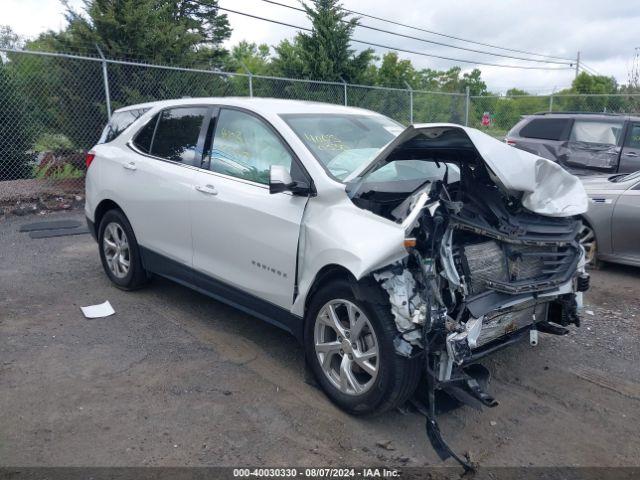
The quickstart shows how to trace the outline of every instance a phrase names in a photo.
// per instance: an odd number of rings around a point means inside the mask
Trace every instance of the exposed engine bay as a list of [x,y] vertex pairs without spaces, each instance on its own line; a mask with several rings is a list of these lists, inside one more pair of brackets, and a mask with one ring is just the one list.
[[[440,363],[448,364],[439,380],[447,380],[451,375],[452,364],[461,365],[476,358],[497,340],[502,340],[535,325],[545,328],[547,323],[564,326],[580,323],[577,314],[580,298],[574,291],[577,273],[583,273],[582,286],[586,281],[586,274],[577,270],[583,252],[576,239],[581,223],[573,218],[544,217],[527,212],[504,196],[488,177],[481,179],[470,167],[461,171],[461,180],[446,186],[442,179],[430,184],[429,191],[411,197],[415,203],[421,196],[427,199],[409,235],[416,240],[404,261],[374,273],[374,277],[389,294],[393,313],[403,340],[414,346],[424,347],[425,339],[433,347],[441,342]],[[412,348],[400,345],[398,353],[413,352]],[[428,334],[426,338],[420,330],[424,327]]]
[[403,260],[373,272],[373,278],[386,291],[399,334],[395,342],[396,353],[403,356],[424,355],[426,375],[430,393],[427,429],[433,446],[443,459],[454,455],[442,440],[435,419],[435,391],[442,390],[464,403],[477,407],[498,405],[481,384],[466,369],[481,357],[528,336],[533,346],[538,343],[538,332],[560,335],[568,333],[568,325],[580,325],[579,313],[582,303],[582,292],[588,289],[589,278],[584,269],[584,252],[577,239],[582,222],[575,216],[545,216],[532,212],[523,206],[521,193],[506,190],[472,144],[457,132],[445,129],[432,135],[419,135],[391,151],[381,169],[396,162],[397,167],[419,169],[433,174],[413,183],[409,181],[390,183],[362,180],[349,185],[347,190],[356,205],[405,226],[407,255]]

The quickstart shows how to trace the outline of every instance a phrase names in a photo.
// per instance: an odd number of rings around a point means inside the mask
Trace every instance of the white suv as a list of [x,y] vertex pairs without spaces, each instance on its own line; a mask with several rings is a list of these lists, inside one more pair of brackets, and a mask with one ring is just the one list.
[[430,391],[464,389],[487,405],[493,400],[474,382],[467,367],[478,358],[525,336],[535,339],[538,331],[563,334],[570,323],[578,324],[581,293],[588,285],[582,250],[576,239],[587,200],[581,182],[552,162],[512,148],[473,129],[450,124],[423,124],[406,128],[375,112],[326,104],[269,99],[195,98],[150,103],[116,110],[98,145],[87,155],[86,216],[97,241],[105,272],[116,286],[130,290],[144,285],[152,273],[177,281],[289,331],[303,343],[311,367],[329,398],[346,410],[356,414],[385,411],[409,399],[424,372]]

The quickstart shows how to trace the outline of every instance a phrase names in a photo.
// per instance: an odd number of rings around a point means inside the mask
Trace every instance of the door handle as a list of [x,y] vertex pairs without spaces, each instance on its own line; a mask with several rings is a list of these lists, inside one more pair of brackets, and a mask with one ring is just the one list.
[[633,152],[629,152],[625,153],[625,156],[632,157],[638,157],[639,155],[637,153]]
[[200,192],[209,195],[217,195],[218,191],[211,185],[207,185],[203,186],[196,186],[195,189]]
[[134,162],[131,162],[124,164],[121,166],[125,169],[133,171],[137,170],[137,168]]

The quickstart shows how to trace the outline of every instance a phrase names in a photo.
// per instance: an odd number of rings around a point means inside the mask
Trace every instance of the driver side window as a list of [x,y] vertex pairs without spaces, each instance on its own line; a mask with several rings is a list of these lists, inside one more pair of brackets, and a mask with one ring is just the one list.
[[292,156],[274,132],[259,118],[241,111],[229,109],[221,109],[217,120],[211,152],[210,170],[216,172],[242,179],[264,184],[269,184],[269,173],[271,165],[282,165],[291,171]]
[[638,123],[632,125],[630,130],[625,141],[625,146],[631,148],[636,149],[640,149],[640,124],[636,124]]

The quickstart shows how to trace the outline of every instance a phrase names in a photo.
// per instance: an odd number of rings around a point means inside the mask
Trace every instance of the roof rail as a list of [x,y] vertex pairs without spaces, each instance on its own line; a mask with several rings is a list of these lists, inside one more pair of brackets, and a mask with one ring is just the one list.
[[551,112],[547,111],[540,112],[536,112],[531,115],[553,115],[558,114],[563,115],[561,114],[580,115],[595,115],[616,116],[628,116],[628,114],[621,113],[605,112],[596,112],[574,111],[555,111]]

